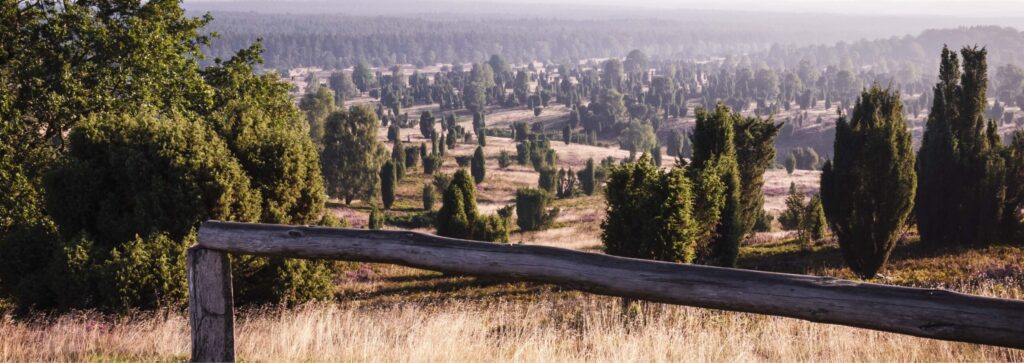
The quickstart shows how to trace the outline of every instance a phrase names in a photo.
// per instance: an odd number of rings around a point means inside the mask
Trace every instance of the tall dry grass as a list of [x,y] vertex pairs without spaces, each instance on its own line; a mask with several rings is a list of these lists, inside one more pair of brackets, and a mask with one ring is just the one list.
[[[887,362],[1024,361],[1024,351],[947,342],[776,317],[651,304],[644,312],[629,318],[623,315],[617,299],[578,293],[545,292],[530,300],[501,299],[481,301],[451,300],[427,304],[402,303],[367,306],[345,303],[314,304],[294,309],[265,309],[240,312],[236,324],[236,346],[238,358],[248,361],[363,361],[466,362],[489,361],[562,362],[773,361],[793,362],[812,361],[848,362],[857,361],[883,361]],[[55,320],[20,321],[0,320],[0,361],[93,361],[132,360],[161,361],[187,359],[189,348],[188,324],[183,314],[155,315],[108,321],[94,314],[65,315]]]

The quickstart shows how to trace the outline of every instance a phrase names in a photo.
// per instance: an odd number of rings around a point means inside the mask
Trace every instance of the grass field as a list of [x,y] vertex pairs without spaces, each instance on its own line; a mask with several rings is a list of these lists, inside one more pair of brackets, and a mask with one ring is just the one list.
[[[337,262],[335,300],[291,308],[271,307],[243,309],[236,314],[236,347],[242,361],[420,361],[428,362],[531,361],[657,362],[666,361],[1023,361],[1024,351],[947,342],[783,318],[656,304],[642,304],[638,310],[623,311],[619,299],[565,290],[554,286],[447,275],[391,265]],[[0,316],[0,361],[187,361],[190,347],[187,315],[181,310],[120,316],[106,316],[92,312],[16,319]],[[906,235],[876,282],[908,286],[936,287],[993,297],[1024,299],[1024,249],[1018,246],[996,246],[973,249],[936,249],[918,243],[914,235]],[[786,231],[755,235],[742,246],[739,267],[760,270],[854,278],[844,267],[835,241],[825,240],[803,250]],[[594,252],[600,252],[600,223],[604,216],[603,198],[600,194],[553,201],[562,210],[552,229],[527,233],[513,231],[510,242],[541,244]],[[495,159],[501,150],[516,151],[510,139],[490,137],[486,149],[488,178],[477,187],[481,213],[489,214],[513,201],[516,188],[536,185],[538,174],[526,165],[500,169]],[[818,171],[798,171],[791,175],[777,169],[766,174],[766,210],[780,212],[791,181],[807,194],[817,191]],[[627,153],[616,148],[572,145],[553,140],[560,166],[580,170],[587,158],[626,157]],[[393,216],[421,213],[421,187],[432,178],[413,168],[399,185]],[[348,206],[332,200],[329,211],[359,227],[365,225],[369,206],[360,200]],[[450,174],[457,167],[452,155],[470,155],[476,145],[462,144],[449,152],[443,171]],[[422,140],[416,129],[405,129],[402,136],[417,145]],[[502,122],[504,115],[488,116],[488,124]]]
[[[655,304],[643,305],[642,310],[624,313],[617,298],[598,296],[541,285],[459,277],[389,265],[338,262],[339,277],[336,301],[286,309],[273,307],[242,310],[236,316],[237,357],[245,361],[603,361],[626,362],[695,361],[1024,361],[1024,351],[934,340],[782,318]],[[86,312],[55,317],[40,316],[27,320],[0,319],[0,361],[98,361],[125,360],[170,361],[188,359],[189,331],[183,310],[115,317]],[[907,285],[941,287],[988,296],[1024,299],[1024,275],[1019,268],[1024,251],[1017,246],[946,251],[941,257],[911,242],[898,249],[883,282]],[[791,241],[767,241],[744,247],[741,265],[764,269],[844,276],[834,244],[823,243],[804,253]]]

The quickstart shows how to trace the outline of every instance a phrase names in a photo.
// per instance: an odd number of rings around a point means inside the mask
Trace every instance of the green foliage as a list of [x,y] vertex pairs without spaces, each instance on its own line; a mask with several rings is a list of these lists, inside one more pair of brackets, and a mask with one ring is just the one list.
[[396,140],[394,143],[392,148],[391,159],[393,162],[395,170],[396,180],[400,180],[405,177],[406,161],[406,152],[400,140]]
[[607,204],[607,217],[602,223],[602,238],[606,253],[619,256],[678,262],[692,262],[699,228],[691,213],[693,204],[690,183],[681,169],[675,168],[668,171],[659,170],[651,162],[649,155],[645,154],[636,162],[611,168],[605,193]]
[[816,195],[810,199],[805,209],[800,230],[800,239],[806,243],[813,242],[824,238],[826,231],[826,219],[822,203],[820,197]]
[[804,195],[798,192],[795,183],[791,183],[789,190],[789,195],[785,201],[786,209],[780,214],[779,219],[780,224],[783,230],[798,230],[803,223],[804,211],[806,208],[804,201]]
[[915,163],[910,133],[906,126],[899,94],[875,86],[863,93],[857,101],[849,122],[844,118],[838,119],[834,151],[834,160],[827,162],[822,174],[821,185],[821,198],[828,221],[839,242],[844,259],[853,271],[863,278],[871,278],[884,265],[898,238],[913,207],[916,182],[916,175],[913,168]]
[[345,228],[350,227],[350,223],[345,219],[337,217],[330,213],[325,213],[321,219],[316,223],[317,226],[337,228]]
[[436,198],[434,187],[430,184],[424,184],[422,190],[422,195],[423,209],[430,212],[433,208]]
[[785,162],[787,169],[791,168],[794,170],[818,170],[821,160],[814,148],[808,147],[798,147],[790,150],[787,154]]
[[381,196],[383,205],[385,210],[389,210],[394,202],[395,198],[395,194],[397,177],[395,167],[395,162],[391,160],[387,160],[382,167],[380,171],[381,189]]
[[475,151],[471,163],[471,171],[473,178],[476,183],[480,183],[484,180],[486,171],[485,159],[483,149],[481,146],[478,146]]
[[644,123],[636,121],[631,121],[625,130],[623,130],[620,136],[619,141],[621,148],[630,151],[631,154],[641,152],[646,152],[650,150],[656,145],[657,141],[653,127],[648,123]]
[[589,158],[586,163],[584,169],[580,170],[578,174],[578,178],[580,182],[581,188],[584,194],[589,195],[593,195],[596,188],[595,167],[593,158]]
[[[698,215],[714,218],[716,208],[718,217],[712,233],[706,233],[712,238],[706,245],[702,244],[698,251],[698,259],[704,263],[729,267],[735,266],[741,240],[746,233],[743,214],[741,182],[734,137],[734,126],[740,118],[738,114],[732,114],[728,107],[720,103],[712,113],[698,109],[695,125],[691,137],[694,151],[689,173],[690,178],[696,182],[701,193],[695,204]],[[717,183],[722,183],[723,187],[719,195]]]
[[512,161],[510,153],[506,150],[501,150],[499,154],[498,160],[499,166],[500,168],[504,169],[511,165]]
[[763,119],[755,117],[736,117],[734,125],[735,129],[734,142],[740,178],[740,227],[744,235],[750,234],[759,215],[763,215],[764,201],[764,173],[774,162],[776,155],[774,144],[775,139],[782,125],[773,123],[771,119]]
[[165,232],[173,239],[180,240],[202,221],[213,219],[224,220],[256,221],[260,215],[260,194],[252,189],[243,169],[222,140],[205,125],[175,117],[164,118],[149,114],[134,116],[95,116],[76,127],[69,137],[67,160],[53,170],[47,178],[47,205],[63,236],[73,236],[84,231],[110,247],[142,235]]
[[507,243],[509,241],[510,227],[507,219],[497,216],[489,215],[487,216],[479,216],[473,223],[471,239],[476,240],[483,241]]
[[343,72],[333,72],[329,79],[328,84],[335,96],[335,104],[339,105],[339,106],[343,104],[344,100],[358,96],[360,92],[358,88],[353,81],[352,77],[348,74]]
[[342,198],[348,204],[354,199],[370,200],[378,188],[380,168],[386,158],[385,148],[377,139],[377,129],[379,122],[373,110],[367,105],[354,107],[347,111],[339,111],[331,114],[327,119],[321,155],[321,163],[328,196]]
[[442,167],[443,161],[443,157],[437,154],[433,154],[423,160],[424,162],[423,168],[426,175],[432,175]]
[[551,194],[541,189],[525,188],[519,188],[516,193],[516,199],[515,208],[517,216],[517,223],[521,230],[526,231],[533,231],[546,229],[550,227],[558,213],[557,208],[550,210],[547,208],[551,198]]
[[755,232],[771,232],[772,228],[772,222],[774,218],[772,215],[763,210],[761,210],[758,214],[754,225],[752,230]]
[[551,167],[547,167],[539,170],[538,187],[541,189],[549,193],[555,193],[557,181],[555,168]]
[[434,124],[435,124],[435,119],[429,110],[422,112],[420,118],[419,125],[421,134],[425,138],[430,138],[436,131]]
[[666,144],[666,152],[669,156],[680,157],[682,156],[682,147],[684,142],[684,138],[681,132],[677,129],[673,129],[669,134]]
[[379,230],[383,228],[385,217],[385,212],[381,210],[375,205],[372,208],[368,218],[368,224],[367,228],[373,230]]
[[934,89],[933,105],[929,115],[917,160],[918,183],[916,218],[922,241],[935,244],[983,244],[996,242],[1008,236],[1002,236],[1006,204],[1005,173],[1005,161],[1001,155],[1001,146],[994,121],[985,119],[987,79],[986,49],[962,48],[963,65],[962,74],[959,60],[955,53],[944,47],[940,64],[940,80]]
[[310,138],[314,140],[321,140],[323,137],[323,132],[325,119],[335,110],[335,101],[334,97],[328,89],[324,87],[317,87],[315,93],[306,93],[300,100],[299,107],[306,115]]
[[[272,74],[257,75],[253,68],[261,61],[259,43],[241,50],[225,62],[218,59],[202,70],[197,63],[209,38],[197,32],[210,18],[186,18],[177,1],[149,1],[108,6],[85,2],[33,6],[19,15],[18,30],[4,44],[19,50],[5,60],[0,76],[4,84],[32,88],[32,92],[0,93],[0,118],[20,120],[16,125],[3,121],[0,183],[8,197],[17,197],[20,206],[0,199],[0,240],[4,253],[18,251],[1,278],[0,289],[13,293],[19,308],[99,308],[107,311],[180,305],[184,293],[184,248],[194,243],[192,230],[205,218],[303,224],[320,219],[325,199],[317,150],[306,134],[309,127],[288,96],[288,86]],[[235,263],[238,269],[267,276],[267,286],[288,281],[325,285],[330,282],[313,269],[273,271],[249,263]],[[254,276],[236,272],[236,290],[243,291]],[[325,289],[303,288],[308,294],[330,295]],[[53,221],[41,208],[44,193]],[[279,294],[264,296],[274,300],[295,298]],[[238,303],[257,301],[241,293]],[[45,194],[42,174],[48,174]],[[306,266],[302,260],[288,265]]]
[[471,225],[477,216],[475,184],[472,178],[465,169],[459,169],[454,175],[442,197],[442,206],[437,215],[436,229],[438,235],[455,238],[471,238]]
[[413,146],[405,147],[405,168],[408,170],[416,167],[420,159],[420,147]]

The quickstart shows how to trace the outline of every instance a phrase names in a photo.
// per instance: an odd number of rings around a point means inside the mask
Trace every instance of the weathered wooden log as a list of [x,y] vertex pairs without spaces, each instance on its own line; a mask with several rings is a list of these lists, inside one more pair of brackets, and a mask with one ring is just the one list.
[[201,247],[233,253],[317,259],[329,259],[389,263],[444,272],[550,283],[599,294],[700,307],[781,316],[946,340],[1024,348],[1024,301],[990,298],[957,293],[944,290],[898,287],[830,278],[640,260],[543,246],[496,244],[453,239],[406,231],[378,231],[239,223],[205,222],[199,230],[198,242]]
[[191,358],[193,362],[234,362],[233,309],[233,301],[230,262],[226,253],[216,250],[194,247],[189,249],[187,254],[189,297],[189,312],[192,342]]

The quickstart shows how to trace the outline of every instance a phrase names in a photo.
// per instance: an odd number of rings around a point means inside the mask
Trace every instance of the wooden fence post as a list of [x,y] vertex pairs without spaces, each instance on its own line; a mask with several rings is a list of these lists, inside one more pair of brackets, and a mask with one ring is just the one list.
[[189,249],[187,254],[189,297],[189,312],[192,342],[191,362],[231,362],[235,361],[234,348],[232,278],[229,259],[225,252],[207,249],[196,246]]

